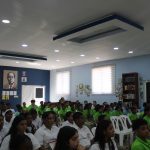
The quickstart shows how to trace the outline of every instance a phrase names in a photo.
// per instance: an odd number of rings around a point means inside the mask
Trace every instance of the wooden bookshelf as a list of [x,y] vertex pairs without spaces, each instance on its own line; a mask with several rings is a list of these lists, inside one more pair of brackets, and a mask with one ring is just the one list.
[[122,74],[122,79],[123,95],[123,102],[129,102],[133,104],[133,103],[137,104],[138,107],[139,103],[139,89],[138,91],[139,87],[138,78],[138,73],[126,73]]

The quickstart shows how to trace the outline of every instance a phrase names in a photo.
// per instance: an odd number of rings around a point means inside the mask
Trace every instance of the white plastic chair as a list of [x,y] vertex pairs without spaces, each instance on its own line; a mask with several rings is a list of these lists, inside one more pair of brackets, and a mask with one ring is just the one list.
[[[130,137],[130,139],[132,139],[133,135],[132,137],[133,134],[131,126],[130,128],[128,128],[127,121],[124,121],[130,118],[126,118],[129,116],[123,116],[125,115],[122,116],[114,116],[110,117],[110,119],[112,123],[114,128],[115,134],[119,135],[119,145],[122,146],[123,146],[124,137],[125,135],[129,135]],[[131,140],[129,141],[131,142]]]

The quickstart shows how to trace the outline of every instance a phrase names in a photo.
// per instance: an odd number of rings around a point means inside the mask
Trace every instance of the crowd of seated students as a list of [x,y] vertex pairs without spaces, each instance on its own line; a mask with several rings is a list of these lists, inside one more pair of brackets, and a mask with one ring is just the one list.
[[[128,115],[133,124],[133,128],[137,136],[135,140],[131,146],[131,150],[150,150],[150,135],[149,131],[150,123],[150,104],[144,104],[144,109],[139,112],[137,107],[134,103],[131,108],[127,105],[122,105],[122,103],[113,103],[109,104],[105,102],[101,105],[94,102],[93,104],[86,101],[83,104],[78,101],[74,102],[66,101],[62,98],[58,103],[40,102],[40,106],[37,106],[35,100],[31,100],[31,105],[27,106],[24,101],[22,105],[18,104],[16,106],[17,112],[12,109],[10,104],[2,103],[0,105],[0,150],[49,150],[47,149],[61,150],[118,150],[117,145],[114,139],[114,130],[110,118],[112,116]],[[95,126],[95,133],[91,132],[91,128]]]

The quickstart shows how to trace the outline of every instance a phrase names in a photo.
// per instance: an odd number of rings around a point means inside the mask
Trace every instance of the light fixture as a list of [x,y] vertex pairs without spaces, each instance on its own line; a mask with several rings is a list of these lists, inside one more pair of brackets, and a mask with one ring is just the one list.
[[41,66],[41,64],[32,62],[26,62],[30,65],[37,66]]
[[83,57],[86,55],[82,54],[79,56]]
[[96,57],[97,60],[101,59],[99,58],[101,57]]
[[17,61],[16,61],[17,64],[21,63]]
[[127,52],[130,54],[131,54],[134,52],[132,51]]
[[118,50],[119,48],[118,47],[114,47],[114,50]]
[[58,59],[55,61],[59,62],[61,60]]
[[53,51],[57,53],[58,52],[60,52],[60,50],[56,49]]
[[26,44],[22,44],[22,47],[28,47],[28,45]]
[[5,19],[1,21],[5,24],[9,24],[10,22],[10,20],[7,20]]
[[72,64],[76,62],[71,61]]

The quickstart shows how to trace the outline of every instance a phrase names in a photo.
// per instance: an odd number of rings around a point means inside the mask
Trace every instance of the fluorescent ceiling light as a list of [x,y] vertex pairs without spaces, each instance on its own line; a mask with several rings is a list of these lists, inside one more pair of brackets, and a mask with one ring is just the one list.
[[119,48],[118,47],[114,47],[114,50],[118,50]]
[[97,60],[101,59],[99,58],[101,57],[96,57]]
[[130,54],[131,54],[134,52],[132,51],[127,52]]
[[86,55],[82,54],[79,56],[83,57]]
[[59,62],[61,60],[58,59],[55,61]]
[[28,45],[26,44],[22,44],[22,47],[28,47]]
[[21,63],[17,61],[16,63],[18,64]]
[[38,63],[26,62],[30,65],[39,66],[40,66],[42,65]]
[[57,53],[58,52],[60,52],[60,50],[56,49],[53,51]]
[[72,64],[76,62],[71,61]]
[[5,24],[9,24],[10,22],[11,21],[4,19],[6,20],[2,20],[2,22]]

